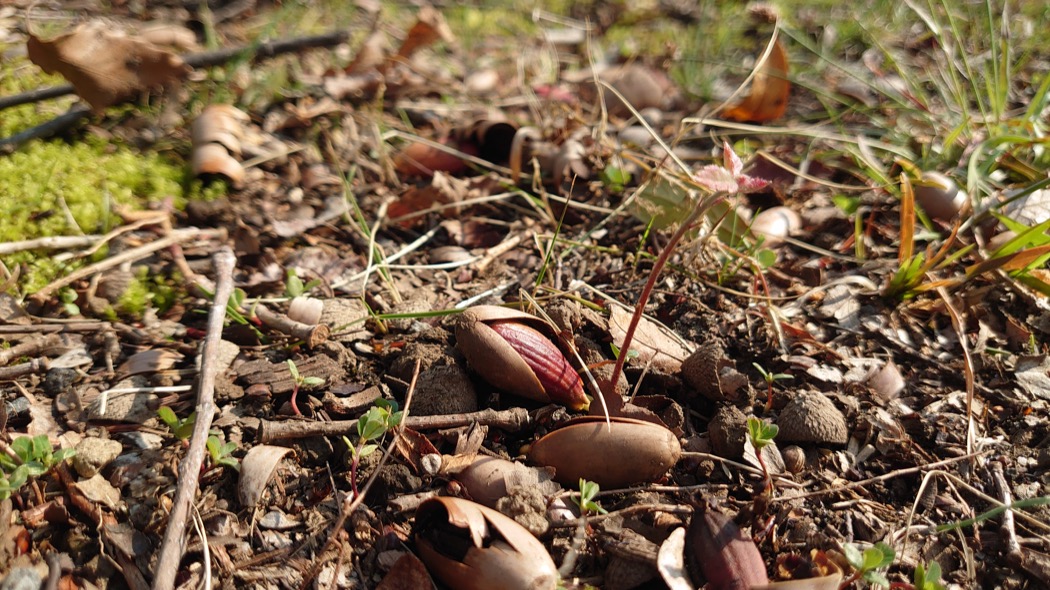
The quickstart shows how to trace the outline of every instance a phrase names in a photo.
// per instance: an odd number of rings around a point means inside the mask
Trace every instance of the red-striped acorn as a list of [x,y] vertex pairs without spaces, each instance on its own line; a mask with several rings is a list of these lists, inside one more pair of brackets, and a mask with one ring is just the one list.
[[560,403],[578,411],[588,408],[589,400],[584,392],[582,379],[555,344],[543,331],[551,332],[550,327],[541,319],[521,311],[495,306],[477,306],[464,311],[456,330],[457,346],[463,353],[472,369],[492,385],[514,394],[539,401]]

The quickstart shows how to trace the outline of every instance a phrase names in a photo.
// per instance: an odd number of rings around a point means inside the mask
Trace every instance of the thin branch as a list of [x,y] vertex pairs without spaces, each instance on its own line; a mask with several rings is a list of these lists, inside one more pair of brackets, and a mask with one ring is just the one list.
[[[501,411],[489,409],[469,413],[428,416],[408,416],[402,422],[404,426],[413,430],[429,430],[449,428],[468,425],[475,423],[498,428],[508,432],[516,432],[524,429],[532,423],[529,413],[523,408],[513,408]],[[357,420],[345,420],[325,422],[312,422],[296,420],[279,421],[261,420],[259,431],[260,443],[267,444],[281,440],[304,438],[316,436],[338,436],[356,432]]]
[[233,291],[233,274],[237,260],[230,247],[223,247],[213,258],[216,277],[216,290],[209,317],[208,330],[201,352],[202,362],[196,410],[196,419],[189,447],[179,467],[178,484],[157,563],[152,590],[172,590],[185,545],[186,523],[192,501],[198,489],[198,482],[206,451],[206,444],[215,411],[214,396],[215,381],[218,370],[219,345],[222,335],[228,301]]

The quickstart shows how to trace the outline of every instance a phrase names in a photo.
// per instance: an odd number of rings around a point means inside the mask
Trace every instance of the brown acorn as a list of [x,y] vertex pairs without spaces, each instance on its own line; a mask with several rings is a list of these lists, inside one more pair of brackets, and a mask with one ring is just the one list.
[[487,590],[495,588],[510,590],[555,590],[559,580],[557,568],[543,545],[521,525],[501,513],[467,500],[451,497],[436,497],[425,501],[419,506],[413,531],[417,552],[431,573],[449,587],[464,590]]
[[582,379],[553,341],[540,330],[550,328],[540,318],[515,310],[494,306],[476,306],[465,311],[456,330],[457,346],[463,353],[472,369],[492,385],[514,394],[540,401],[561,403],[577,411],[589,408],[589,400],[584,392]]
[[681,456],[681,444],[671,431],[660,425],[631,418],[613,417],[609,424],[601,416],[589,416],[570,420],[562,427],[548,434],[533,444],[529,452],[529,461],[534,464],[555,468],[554,480],[568,486],[576,486],[580,478],[597,482],[603,489],[624,487],[632,483],[657,481],[675,464]]
[[693,577],[703,576],[709,590],[744,590],[769,583],[764,561],[757,547],[751,539],[744,534],[728,516],[704,503],[697,507],[686,533],[685,546],[685,558]]

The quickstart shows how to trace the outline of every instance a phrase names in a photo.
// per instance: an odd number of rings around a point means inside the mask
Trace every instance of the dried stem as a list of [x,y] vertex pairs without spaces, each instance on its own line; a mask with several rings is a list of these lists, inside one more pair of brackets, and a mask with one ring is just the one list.
[[213,257],[216,276],[216,290],[209,316],[208,331],[201,352],[202,362],[196,411],[196,419],[188,450],[179,467],[178,480],[179,484],[175,495],[156,568],[153,590],[171,590],[174,586],[175,579],[185,546],[185,528],[190,506],[198,489],[198,480],[206,452],[206,444],[215,411],[214,396],[215,381],[218,370],[218,349],[222,334],[228,302],[233,290],[233,275],[236,259],[231,249],[224,247]]

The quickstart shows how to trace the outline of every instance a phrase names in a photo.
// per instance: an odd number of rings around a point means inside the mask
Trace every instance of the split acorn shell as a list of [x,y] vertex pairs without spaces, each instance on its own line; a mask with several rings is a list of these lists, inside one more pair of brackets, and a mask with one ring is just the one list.
[[629,418],[613,417],[609,424],[602,416],[587,416],[568,421],[565,426],[547,434],[532,445],[528,457],[531,463],[555,468],[554,480],[566,486],[577,486],[580,478],[596,482],[604,489],[625,487],[633,483],[658,481],[678,461],[682,451],[678,438],[668,429],[654,423]]
[[553,330],[538,317],[516,310],[495,306],[475,306],[464,311],[456,328],[457,346],[466,358],[470,367],[489,383],[507,392],[537,401],[561,403],[575,410],[583,410],[589,408],[589,400],[584,391],[582,379],[548,335]]
[[453,497],[435,497],[425,501],[418,507],[413,534],[418,554],[430,572],[447,586],[459,590],[555,590],[560,578],[555,564],[543,545],[521,525],[499,512],[470,501]]

